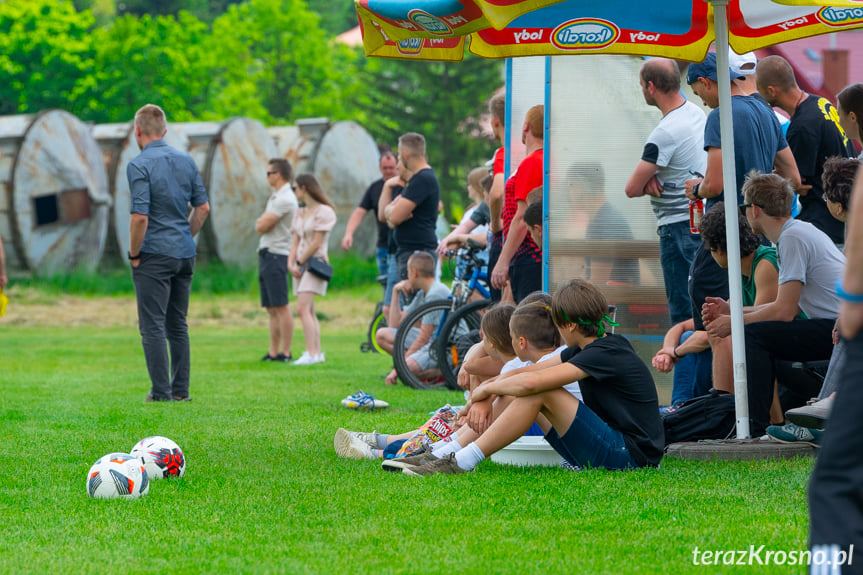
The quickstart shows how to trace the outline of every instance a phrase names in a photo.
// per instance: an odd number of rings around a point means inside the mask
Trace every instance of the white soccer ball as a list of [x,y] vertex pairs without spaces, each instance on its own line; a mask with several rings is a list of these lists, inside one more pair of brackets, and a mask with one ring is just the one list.
[[173,477],[184,477],[186,463],[183,451],[173,440],[160,436],[152,436],[139,441],[133,448],[130,453],[139,459],[144,466],[151,480]]
[[110,499],[119,497],[131,499],[137,498],[148,493],[149,487],[149,480],[147,472],[140,460],[130,454],[117,452],[108,454],[102,457],[91,467],[87,477],[87,493],[92,498]]

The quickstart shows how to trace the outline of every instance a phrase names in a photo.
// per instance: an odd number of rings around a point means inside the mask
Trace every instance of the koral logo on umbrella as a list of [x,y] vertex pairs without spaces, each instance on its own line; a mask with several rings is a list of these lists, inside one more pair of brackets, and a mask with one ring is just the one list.
[[419,38],[410,38],[398,42],[396,46],[399,53],[403,55],[408,55],[412,56],[420,53],[423,45],[423,39]]
[[425,30],[433,34],[440,35],[451,35],[453,32],[449,25],[443,21],[422,10],[415,9],[408,12],[408,18],[415,24]]
[[616,42],[621,34],[618,27],[612,23],[604,20],[588,18],[569,20],[555,28],[551,36],[552,43],[561,50],[591,50],[604,48]]
[[826,7],[819,10],[816,14],[817,19],[829,26],[836,27],[840,27],[854,25],[863,22],[863,7],[844,8],[838,7]]

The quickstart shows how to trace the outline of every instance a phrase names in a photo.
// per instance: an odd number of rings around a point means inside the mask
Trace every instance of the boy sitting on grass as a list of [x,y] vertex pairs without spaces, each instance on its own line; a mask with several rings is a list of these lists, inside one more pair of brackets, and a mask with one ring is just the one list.
[[[392,355],[394,351],[397,329],[409,329],[410,333],[406,342],[409,347],[404,353],[407,365],[411,372],[422,377],[438,371],[435,360],[430,356],[430,349],[433,342],[433,336],[442,315],[438,313],[424,315],[421,327],[401,326],[402,321],[409,314],[423,305],[434,301],[447,299],[451,293],[448,287],[435,279],[435,260],[428,252],[416,251],[407,261],[408,278],[397,283],[394,287],[387,320],[389,327],[378,330],[375,335],[378,345]],[[400,294],[406,295],[415,294],[410,304],[402,311],[399,306]],[[397,371],[393,368],[386,378],[386,385],[396,385],[398,381]]]
[[[624,337],[605,333],[608,305],[601,292],[585,280],[570,280],[554,294],[551,309],[553,319],[568,347],[559,356],[537,365],[530,371],[514,372],[491,379],[474,390],[470,399],[475,403],[494,395],[510,395],[516,397],[481,437],[458,452],[422,465],[407,465],[402,472],[409,475],[456,474],[471,470],[484,459],[517,439],[536,421],[542,428],[546,439],[568,463],[583,468],[598,467],[614,470],[658,466],[663,454],[664,438],[655,385],[648,369]],[[578,380],[585,402],[578,400],[562,387]]]
[[[515,307],[507,304],[500,304],[493,307],[483,316],[481,326],[484,336],[484,340],[472,347],[466,356],[462,371],[469,376],[474,387],[490,377],[526,365],[516,357],[509,334],[509,323]],[[397,452],[406,440],[416,434],[417,429],[396,435],[349,431],[341,428],[336,431],[334,439],[334,449],[339,457],[358,459],[378,459]],[[455,441],[463,431],[472,432],[467,426],[461,426],[446,440]],[[406,458],[385,460],[385,470],[389,461],[399,461]],[[474,436],[470,435],[465,444],[473,440]],[[399,463],[396,467],[400,472],[401,468]],[[438,441],[434,446],[444,442]]]
[[[503,375],[554,357],[560,352],[560,336],[552,320],[550,310],[551,296],[542,292],[534,292],[524,298],[505,323],[487,321],[488,316],[499,307],[493,308],[483,319],[484,347],[489,357],[508,361],[498,373]],[[477,403],[469,403],[460,413],[460,422],[467,424],[460,428],[457,435],[442,442],[434,443],[429,450],[404,458],[384,461],[382,467],[390,471],[402,471],[407,464],[418,465],[440,459],[460,450],[480,437],[514,398],[509,396],[499,397],[492,395]],[[526,435],[543,435],[543,430],[533,425]],[[470,389],[475,390],[483,381],[473,382]],[[574,390],[570,388],[570,393],[578,393],[578,385],[574,383]],[[466,361],[464,369],[471,370],[471,363]]]

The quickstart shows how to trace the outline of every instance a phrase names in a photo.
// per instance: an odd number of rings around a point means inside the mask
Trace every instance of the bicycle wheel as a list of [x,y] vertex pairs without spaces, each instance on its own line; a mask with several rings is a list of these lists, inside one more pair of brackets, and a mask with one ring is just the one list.
[[387,353],[379,344],[376,339],[376,335],[377,331],[388,326],[386,317],[381,311],[375,318],[370,326],[369,333],[369,337],[372,344],[372,351],[381,354],[385,354]]
[[386,318],[382,310],[383,306],[378,302],[374,316],[368,327],[367,334],[367,340],[361,344],[361,351],[366,352],[378,353],[382,354],[387,353],[380,346],[376,340],[376,334],[378,330],[388,326]]
[[435,342],[435,353],[439,367],[445,379],[447,387],[454,390],[460,390],[457,381],[458,373],[469,349],[476,343],[480,341],[479,330],[483,311],[492,304],[490,299],[468,302],[451,313],[441,328],[440,333]]
[[[433,356],[433,344],[443,324],[450,313],[453,303],[451,299],[431,301],[419,307],[404,318],[397,329],[393,353],[394,366],[402,382],[415,389],[446,389],[445,380]],[[427,341],[408,357],[406,353],[418,338]],[[418,371],[411,371],[410,362]]]

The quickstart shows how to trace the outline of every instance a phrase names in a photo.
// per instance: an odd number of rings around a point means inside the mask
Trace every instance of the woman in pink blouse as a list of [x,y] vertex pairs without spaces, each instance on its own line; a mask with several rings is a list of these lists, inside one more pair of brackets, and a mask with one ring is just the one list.
[[291,229],[293,239],[288,264],[289,271],[294,278],[293,290],[297,300],[297,307],[303,329],[306,347],[300,358],[293,362],[294,365],[310,365],[325,362],[325,357],[320,344],[320,326],[315,313],[314,300],[316,295],[325,295],[328,281],[310,272],[307,264],[312,257],[328,263],[328,238],[336,222],[336,214],[330,201],[315,178],[309,174],[301,174],[297,176],[294,191],[301,206],[295,213]]

